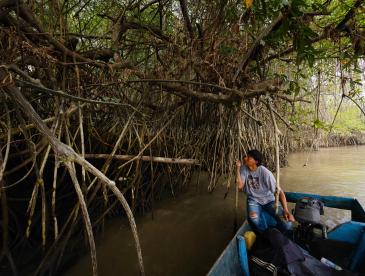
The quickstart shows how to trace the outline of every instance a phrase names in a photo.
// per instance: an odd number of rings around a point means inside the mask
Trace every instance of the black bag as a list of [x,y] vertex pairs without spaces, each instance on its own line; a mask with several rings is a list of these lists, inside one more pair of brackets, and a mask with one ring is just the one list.
[[251,256],[249,262],[250,270],[251,274],[249,275],[258,276],[288,276],[290,275],[286,270],[271,263],[269,263],[257,257],[253,256]]
[[287,263],[297,260],[303,260],[304,258],[302,252],[295,247],[293,249],[291,241],[281,234],[281,232],[274,228],[266,230],[263,234],[257,236],[256,241],[251,251],[250,264],[251,274],[259,276],[260,275],[270,275],[285,276],[290,275],[287,269]]
[[357,275],[345,270],[339,271],[322,263],[285,236],[281,232],[274,228],[265,231],[262,235],[258,235],[255,244],[251,250],[250,265],[252,275],[262,276],[260,275],[273,275],[282,276],[286,275],[307,276],[315,276],[319,275],[324,276],[338,276]]

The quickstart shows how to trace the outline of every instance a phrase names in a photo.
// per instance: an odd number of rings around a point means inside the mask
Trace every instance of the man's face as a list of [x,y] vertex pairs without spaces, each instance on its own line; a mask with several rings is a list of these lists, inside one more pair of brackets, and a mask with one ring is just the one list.
[[244,157],[244,162],[246,166],[250,167],[256,165],[257,165],[257,161],[252,157],[248,155]]

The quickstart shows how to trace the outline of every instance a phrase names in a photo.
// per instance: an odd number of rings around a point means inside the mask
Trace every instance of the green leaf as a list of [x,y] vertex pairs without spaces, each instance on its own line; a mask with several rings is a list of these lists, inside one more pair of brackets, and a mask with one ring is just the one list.
[[223,55],[226,55],[227,56],[232,54],[236,52],[238,50],[235,48],[227,45],[221,44],[223,45],[220,45],[219,49],[219,53]]
[[312,126],[317,129],[322,129],[326,130],[328,129],[328,125],[324,122],[319,120],[320,119],[317,119],[312,122]]

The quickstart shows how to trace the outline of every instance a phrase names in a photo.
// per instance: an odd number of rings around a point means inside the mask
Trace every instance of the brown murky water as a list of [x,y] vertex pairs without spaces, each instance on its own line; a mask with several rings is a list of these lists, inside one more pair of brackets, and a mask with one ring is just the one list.
[[[180,196],[176,199],[167,200],[157,205],[152,219],[151,214],[137,220],[144,258],[146,275],[205,275],[232,236],[235,215],[234,206],[235,195],[233,189],[224,200],[225,187],[220,187],[212,194],[201,191],[196,194],[197,188],[194,182],[190,192]],[[310,154],[308,165],[304,166],[308,156],[306,152],[292,154],[289,158],[289,166],[281,170],[281,182],[284,190],[331,195],[357,197],[365,207],[365,146],[348,147],[324,149]],[[126,223],[116,219],[108,224],[102,237],[97,238],[97,251],[99,275],[103,276],[122,275],[138,275],[137,259],[131,234]],[[84,275],[91,275],[90,256],[84,256],[64,274],[69,276]],[[349,219],[349,213],[337,210],[326,210],[327,215],[324,219],[325,223],[331,227],[337,223]],[[245,206],[243,195],[240,193],[240,223],[243,219]],[[200,187],[204,186],[207,180],[201,177]]]
[[[365,146],[353,146],[351,147],[329,148],[321,149],[317,152],[314,152],[309,155],[309,161],[307,166],[303,166],[308,158],[308,153],[295,153],[290,155],[289,160],[289,166],[283,169],[281,173],[282,184],[286,191],[294,191],[299,192],[314,193],[322,195],[353,197],[357,198],[362,205],[365,206]],[[336,209],[325,209],[325,215],[322,220],[329,228],[333,228],[338,223],[350,220],[350,212]]]

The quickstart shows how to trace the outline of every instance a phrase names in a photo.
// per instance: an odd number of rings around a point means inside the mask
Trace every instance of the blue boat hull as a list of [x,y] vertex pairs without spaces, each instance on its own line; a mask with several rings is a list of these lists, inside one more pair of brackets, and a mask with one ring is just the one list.
[[226,275],[238,276],[239,275],[249,275],[247,270],[245,274],[242,268],[241,268],[238,251],[238,246],[237,237],[243,235],[246,231],[250,231],[251,229],[247,221],[245,221],[228,245],[217,260],[207,275],[213,276]]

